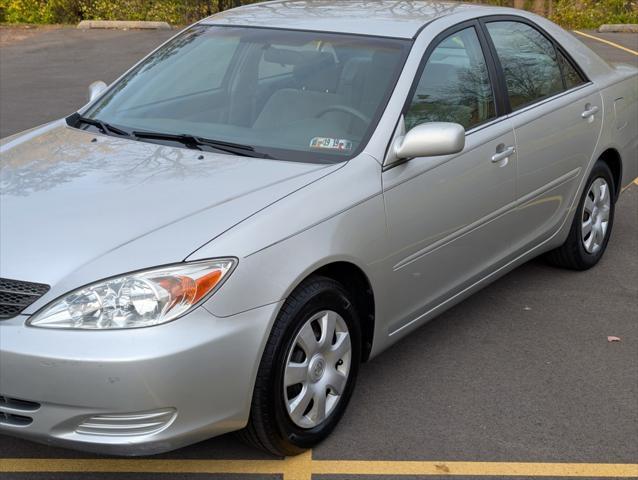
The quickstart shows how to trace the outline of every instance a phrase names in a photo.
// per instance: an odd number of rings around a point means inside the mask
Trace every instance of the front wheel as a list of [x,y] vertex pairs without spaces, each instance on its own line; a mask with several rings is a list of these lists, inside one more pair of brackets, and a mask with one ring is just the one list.
[[612,229],[615,209],[614,199],[615,187],[612,174],[607,164],[599,160],[594,166],[580,201],[566,242],[560,247],[548,253],[547,259],[555,265],[576,270],[586,270],[597,264],[602,257],[607,246]]
[[336,281],[323,277],[313,277],[300,285],[287,299],[274,325],[261,360],[254,391],[249,424],[239,435],[248,443],[279,456],[296,455],[320,442],[334,429],[344,412],[353,390],[361,359],[361,335],[358,315],[346,289]]

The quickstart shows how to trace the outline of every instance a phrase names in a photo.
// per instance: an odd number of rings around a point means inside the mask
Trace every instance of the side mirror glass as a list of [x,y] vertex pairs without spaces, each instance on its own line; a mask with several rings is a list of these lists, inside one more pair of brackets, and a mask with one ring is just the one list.
[[88,97],[89,103],[95,99],[103,93],[107,88],[107,84],[102,81],[96,81],[91,83],[88,89]]
[[396,138],[393,145],[394,157],[398,160],[419,157],[446,155],[457,153],[462,151],[465,145],[465,128],[459,124],[444,122],[432,122],[418,125],[413,128],[404,135]]

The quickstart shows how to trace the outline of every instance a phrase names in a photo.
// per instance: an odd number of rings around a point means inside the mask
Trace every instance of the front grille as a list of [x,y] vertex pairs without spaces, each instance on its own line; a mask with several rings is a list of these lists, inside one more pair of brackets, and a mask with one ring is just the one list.
[[47,285],[3,278],[0,278],[0,319],[10,318],[16,316],[46,293],[51,288]]

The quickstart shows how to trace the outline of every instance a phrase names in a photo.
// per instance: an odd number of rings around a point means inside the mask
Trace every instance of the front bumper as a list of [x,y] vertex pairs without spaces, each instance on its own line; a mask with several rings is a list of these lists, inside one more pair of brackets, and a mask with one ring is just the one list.
[[143,455],[163,452],[244,427],[248,419],[254,382],[264,345],[280,304],[272,304],[225,318],[215,317],[202,307],[171,323],[147,328],[115,331],[85,331],[59,330],[25,327],[26,315],[0,322],[0,433],[18,436],[41,442],[101,453],[124,455]]

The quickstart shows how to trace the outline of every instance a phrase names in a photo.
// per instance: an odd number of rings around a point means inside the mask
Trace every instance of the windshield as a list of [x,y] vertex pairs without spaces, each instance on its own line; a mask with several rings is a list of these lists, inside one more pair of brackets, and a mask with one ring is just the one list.
[[[367,141],[384,109],[405,60],[410,43],[404,40],[353,35],[259,28],[196,25],[180,35],[149,57],[120,81],[100,100],[84,113],[84,117],[114,127],[104,133],[116,131],[171,134],[247,146],[265,157],[308,162],[338,162],[353,157]],[[147,135],[144,141],[171,141]],[[95,127],[95,123],[84,123],[83,128]]]

